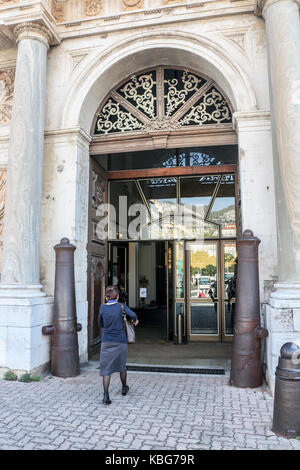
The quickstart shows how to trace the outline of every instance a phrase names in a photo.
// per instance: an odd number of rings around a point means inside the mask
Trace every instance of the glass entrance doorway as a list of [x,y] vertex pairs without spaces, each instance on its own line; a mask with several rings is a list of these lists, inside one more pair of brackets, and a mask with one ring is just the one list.
[[[105,284],[118,284],[121,294],[120,299],[139,314],[140,321],[140,332],[148,336],[146,341],[173,342],[228,342],[232,341],[235,300],[235,241],[237,234],[237,224],[238,204],[237,199],[236,168],[234,164],[223,164],[227,160],[234,162],[236,158],[236,146],[223,146],[204,150],[210,155],[199,148],[138,152],[134,155],[124,153],[97,157],[98,166],[105,165],[107,181],[107,205],[99,204],[93,217],[95,246],[105,250]],[[92,186],[95,202],[104,191],[97,186],[94,177]],[[149,168],[151,160],[154,168]]]
[[173,286],[173,265],[172,248],[164,241],[153,241],[149,242],[109,242],[108,284],[113,284],[118,286],[120,293],[120,301],[128,304],[137,314],[140,320],[139,337],[147,341],[160,342],[172,341],[174,336],[172,318],[170,312],[172,312]]
[[[127,303],[137,312],[141,322],[142,334],[148,341],[169,341],[178,342],[180,337],[183,342],[198,341],[232,342],[235,304],[236,258],[236,245],[234,240],[216,241],[187,241],[113,242],[109,244],[109,283],[118,285],[120,292],[120,300]],[[181,315],[180,332],[178,319]]]

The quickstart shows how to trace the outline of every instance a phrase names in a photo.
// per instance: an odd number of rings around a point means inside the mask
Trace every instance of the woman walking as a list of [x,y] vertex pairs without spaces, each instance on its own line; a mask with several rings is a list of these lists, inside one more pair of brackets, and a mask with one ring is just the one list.
[[[122,312],[122,305],[118,303],[119,295],[119,289],[115,286],[108,286],[106,290],[105,297],[107,303],[100,306],[98,321],[99,326],[103,331],[101,340],[100,363],[100,374],[103,378],[103,386],[104,390],[103,403],[107,405],[112,404],[109,395],[109,389],[111,374],[115,372],[120,372],[120,377],[122,384],[122,395],[125,396],[130,388],[127,384],[126,358],[127,354],[127,341]],[[124,306],[125,314],[131,318],[134,326],[139,323],[136,314],[125,305]]]

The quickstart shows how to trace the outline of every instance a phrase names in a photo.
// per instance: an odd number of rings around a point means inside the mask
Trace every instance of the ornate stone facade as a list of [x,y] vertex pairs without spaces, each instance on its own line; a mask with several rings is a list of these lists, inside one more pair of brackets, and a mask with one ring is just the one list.
[[[88,176],[89,158],[92,146],[89,139],[97,124],[99,130],[106,122],[106,112],[112,125],[120,132],[99,135],[99,153],[108,152],[103,140],[118,152],[123,152],[127,131],[136,132],[139,140],[126,140],[126,151],[137,150],[129,145],[149,145],[147,149],[178,148],[182,145],[181,136],[192,131],[189,146],[223,145],[228,136],[223,129],[229,127],[239,148],[240,209],[243,229],[251,228],[262,241],[260,248],[260,282],[275,280],[278,274],[275,199],[287,202],[287,210],[283,211],[281,239],[285,240],[284,229],[291,228],[293,243],[283,243],[281,257],[286,259],[289,268],[294,267],[297,252],[299,267],[299,177],[298,166],[299,117],[299,34],[297,0],[259,0],[256,13],[263,12],[263,19],[255,16],[255,1],[212,0],[208,1],[180,0],[52,0],[32,2],[25,0],[0,0],[1,15],[0,38],[11,39],[7,47],[0,47],[0,168],[5,168],[8,162],[6,205],[7,228],[3,238],[3,260],[2,281],[8,285],[17,284],[14,295],[24,287],[33,285],[40,295],[40,281],[48,300],[53,293],[54,274],[53,247],[62,236],[68,236],[77,246],[75,261],[77,304],[82,324],[87,317],[87,234],[89,180]],[[49,349],[43,337],[35,337],[33,346],[31,326],[21,323],[25,317],[44,318],[45,311],[51,317],[50,306],[33,307],[29,300],[25,311],[9,330],[16,343],[26,342],[30,355],[26,360],[8,345],[4,355],[0,346],[0,366],[30,370],[49,361]],[[266,315],[271,333],[268,348],[268,366],[272,374],[282,342],[296,331],[300,334],[300,300],[290,301],[285,297],[273,298],[273,308]],[[186,110],[182,107],[190,98],[195,85],[200,90],[202,85],[182,74],[179,87],[178,76],[171,77],[167,93],[164,80],[155,78],[157,91],[150,97],[144,79],[137,80],[144,72],[158,67],[177,68],[194,71],[219,86],[223,96],[210,88]],[[10,298],[11,311],[7,310],[7,299],[0,298],[0,313],[2,324],[16,313],[13,294]],[[3,218],[6,174],[0,172],[0,225]],[[276,180],[282,182],[282,196],[274,189],[274,162],[280,153],[283,157],[277,161]],[[271,114],[273,122],[279,154],[272,150]],[[86,337],[82,331],[81,349],[82,357],[86,352]],[[211,140],[211,126],[217,127],[217,142]],[[95,114],[101,103],[105,106],[97,123]],[[101,200],[103,190],[95,187],[95,200]],[[46,134],[41,118],[46,107]],[[299,282],[299,272],[288,280]],[[136,101],[136,116],[132,111],[132,100]],[[157,109],[158,96],[165,105]],[[41,226],[38,212],[42,201]],[[213,124],[206,126],[208,113]],[[270,90],[275,112],[270,107]],[[14,66],[18,52],[16,80]],[[211,102],[218,114],[211,114]],[[18,83],[18,93],[14,88],[14,81]],[[13,35],[14,27],[17,38],[17,46]],[[266,37],[270,53],[267,57]],[[236,127],[232,131],[231,116]],[[271,84],[267,81],[270,68]],[[126,77],[132,78],[126,87]],[[34,307],[39,313],[33,316]]]
[[13,95],[15,75],[15,68],[8,68],[10,69],[0,70],[0,123],[4,123],[11,120],[12,106]]
[[84,16],[91,17],[100,15],[104,13],[104,0],[84,0]]
[[14,29],[14,34],[16,38],[17,44],[24,39],[36,40],[42,42],[48,49],[50,43],[53,39],[53,36],[50,30],[45,26],[39,23],[33,22],[28,21],[17,24]]
[[66,3],[67,2],[63,1],[60,2],[56,0],[52,0],[51,9],[52,16],[53,16],[58,23],[63,22],[66,20]]
[[144,0],[122,0],[122,11],[129,11],[133,10],[142,9],[144,8]]

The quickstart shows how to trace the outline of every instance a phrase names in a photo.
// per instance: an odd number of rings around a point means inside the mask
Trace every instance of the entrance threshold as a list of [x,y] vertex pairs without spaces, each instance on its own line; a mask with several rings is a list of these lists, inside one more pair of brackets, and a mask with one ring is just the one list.
[[147,342],[145,338],[141,338],[142,335],[137,330],[137,339],[136,343],[128,345],[127,359],[127,363],[136,370],[147,367],[148,370],[153,369],[158,369],[173,372],[178,369],[182,373],[203,373],[211,373],[204,371],[209,371],[213,374],[220,370],[225,371],[224,374],[229,374],[231,365],[232,347],[232,343],[194,342],[190,342],[187,344],[175,344],[171,342],[157,341],[151,341]]
[[147,372],[166,373],[189,374],[225,375],[226,371],[224,367],[210,367],[204,368],[180,366],[171,366],[173,365],[168,366],[145,364],[137,364],[127,363],[127,371]]

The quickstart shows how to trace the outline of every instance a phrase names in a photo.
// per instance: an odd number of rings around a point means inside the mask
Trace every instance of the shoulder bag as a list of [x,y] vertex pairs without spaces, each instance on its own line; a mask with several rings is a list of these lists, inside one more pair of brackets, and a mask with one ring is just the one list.
[[128,322],[126,316],[124,306],[124,304],[121,304],[122,312],[123,319],[125,332],[127,339],[128,344],[133,343],[135,343],[135,331],[134,327],[131,322]]

